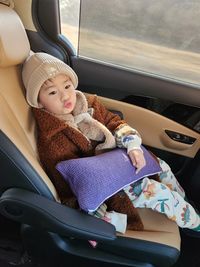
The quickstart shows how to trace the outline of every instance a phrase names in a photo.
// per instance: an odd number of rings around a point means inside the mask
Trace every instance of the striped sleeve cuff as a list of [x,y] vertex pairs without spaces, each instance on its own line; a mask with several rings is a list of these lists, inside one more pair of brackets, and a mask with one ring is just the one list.
[[140,148],[142,141],[142,140],[139,135],[137,131],[129,126],[128,124],[123,124],[119,126],[114,133],[115,139],[116,137],[116,142],[117,146],[121,148],[124,147],[128,149],[127,153],[128,152],[133,149],[142,149]]

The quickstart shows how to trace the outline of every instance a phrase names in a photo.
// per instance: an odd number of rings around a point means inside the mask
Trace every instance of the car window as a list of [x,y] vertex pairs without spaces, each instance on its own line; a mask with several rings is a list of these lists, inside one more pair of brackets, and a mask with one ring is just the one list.
[[61,28],[62,34],[66,35],[74,46],[78,56],[87,58],[129,68],[140,71],[154,74],[188,83],[198,84],[200,80],[199,71],[200,73],[200,54],[199,56],[200,48],[199,44],[200,40],[199,30],[200,2],[195,0],[181,0],[171,1],[165,0],[161,1],[157,0],[101,0],[97,1],[87,0],[60,0],[61,22]]

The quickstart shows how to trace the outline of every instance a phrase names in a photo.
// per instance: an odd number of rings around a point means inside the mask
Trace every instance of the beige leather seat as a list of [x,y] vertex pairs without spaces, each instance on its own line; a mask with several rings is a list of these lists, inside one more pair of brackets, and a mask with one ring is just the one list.
[[[33,249],[37,250],[38,239],[33,237],[31,245],[28,238],[30,237],[27,231],[31,230],[34,234],[35,225],[40,228],[40,235],[46,228],[53,232],[62,233],[62,242],[68,242],[69,246],[74,242],[77,242],[76,246],[79,246],[79,251],[75,249],[71,252],[67,251],[69,253],[103,261],[116,262],[123,264],[127,263],[131,266],[140,266],[142,265],[134,265],[143,263],[143,266],[172,266],[179,256],[180,246],[180,241],[179,230],[175,223],[169,220],[163,215],[157,213],[147,209],[138,210],[144,223],[145,230],[141,232],[137,231],[127,231],[125,235],[118,237],[112,241],[114,234],[108,235],[107,240],[102,239],[99,246],[95,250],[89,246],[87,240],[89,236],[92,237],[92,233],[83,235],[83,229],[74,229],[69,223],[68,228],[61,231],[62,225],[57,225],[57,221],[53,223],[50,218],[51,212],[48,215],[49,220],[44,227],[44,223],[39,220],[46,218],[44,212],[48,213],[48,206],[55,202],[57,211],[61,207],[64,215],[66,209],[66,224],[71,211],[64,207],[59,202],[59,198],[53,185],[39,163],[36,147],[35,130],[35,124],[30,109],[25,100],[21,78],[21,65],[30,52],[30,46],[23,26],[17,14],[7,6],[0,4],[0,121],[1,125],[0,140],[0,150],[1,154],[0,159],[1,172],[0,177],[1,183],[0,188],[1,192],[0,207],[0,212],[9,218],[20,221],[22,225],[27,224],[31,227],[24,227],[25,244],[30,245],[29,252]],[[100,236],[109,229],[105,230],[101,228],[98,239],[98,229],[96,238],[97,240],[101,240]],[[46,208],[41,205],[38,201],[43,201],[45,198]],[[81,239],[86,239],[86,241],[79,242],[79,234]],[[102,227],[103,227],[108,224],[102,221]],[[75,212],[83,216],[79,211]],[[70,239],[75,236],[77,239]],[[56,208],[52,208],[53,213]]]

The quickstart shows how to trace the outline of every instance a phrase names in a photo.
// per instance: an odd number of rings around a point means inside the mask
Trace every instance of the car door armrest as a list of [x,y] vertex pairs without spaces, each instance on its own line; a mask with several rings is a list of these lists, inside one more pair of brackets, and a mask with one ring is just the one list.
[[2,195],[0,199],[0,213],[6,217],[19,222],[41,228],[47,231],[54,232],[61,235],[83,239],[90,239],[98,241],[108,241],[116,239],[116,234],[115,227],[109,223],[80,211],[70,208],[55,201],[55,202],[35,193],[23,189],[13,188],[5,191]]

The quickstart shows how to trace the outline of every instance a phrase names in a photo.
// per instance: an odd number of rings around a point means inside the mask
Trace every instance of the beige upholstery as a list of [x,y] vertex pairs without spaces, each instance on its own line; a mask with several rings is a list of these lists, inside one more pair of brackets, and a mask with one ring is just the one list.
[[21,21],[15,11],[4,5],[0,4],[0,104],[0,113],[1,129],[18,148],[31,163],[44,180],[52,192],[56,199],[58,199],[58,197],[54,187],[44,171],[39,164],[37,156],[35,140],[35,127],[34,120],[30,111],[30,108],[25,100],[21,77],[21,65],[29,54],[30,52],[30,45],[25,31]]
[[[35,127],[34,120],[24,97],[23,88],[21,78],[21,66],[16,64],[22,63],[29,53],[30,49],[24,29],[18,17],[15,12],[7,7],[0,4],[0,68],[0,115],[1,129],[23,154],[37,171],[57,199],[57,195],[54,187],[40,165],[37,154],[35,140]],[[141,216],[145,226],[145,231],[141,232],[127,231],[127,236],[141,239],[154,241],[180,249],[180,241],[179,230],[175,223],[169,220],[164,216],[149,210],[144,210],[140,210]],[[2,21],[4,22],[4,26],[2,28]],[[119,107],[122,104],[118,103]]]
[[0,66],[3,67],[11,66],[16,65],[20,63],[25,59],[28,54],[30,50],[28,39],[25,33],[25,29],[23,28],[21,20],[19,18],[15,12],[10,8],[6,6],[1,4],[0,28],[1,38],[0,37],[1,44],[0,42],[1,47],[0,52]]
[[14,8],[14,4],[13,0],[0,0],[0,3],[5,5],[11,8]]
[[179,230],[175,222],[173,222],[166,218],[165,215],[159,213],[151,210],[149,209],[138,209],[140,215],[144,225],[144,231],[132,231],[128,230],[125,234],[125,236],[144,240],[153,241],[159,243],[165,244],[176,248],[180,251],[180,239]]

